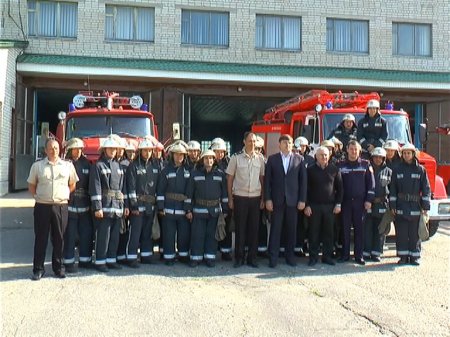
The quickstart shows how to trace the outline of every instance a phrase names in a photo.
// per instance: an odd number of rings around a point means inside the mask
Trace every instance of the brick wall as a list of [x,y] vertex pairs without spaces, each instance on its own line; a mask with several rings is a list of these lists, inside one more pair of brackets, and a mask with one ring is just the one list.
[[[258,64],[269,64],[346,67],[399,70],[424,71],[442,71],[447,72],[450,68],[450,46],[449,42],[450,22],[450,7],[447,0],[424,1],[418,2],[407,0],[358,1],[350,0],[343,6],[341,1],[334,0],[298,1],[276,0],[271,1],[251,0],[225,0],[219,1],[189,0],[165,1],[133,0],[125,1],[84,0],[78,2],[78,37],[74,40],[30,38],[30,46],[26,49],[26,53],[36,53],[109,57],[118,58],[167,59]],[[155,43],[129,43],[105,42],[104,33],[105,3],[129,4],[135,6],[150,6],[155,8]],[[217,48],[186,46],[180,46],[181,12],[183,8],[190,9],[209,9],[230,12],[230,48]],[[255,14],[297,15],[302,17],[302,52],[263,51],[255,49]],[[326,52],[326,16],[338,18],[359,19],[369,20],[369,55],[335,54]],[[433,47],[432,58],[392,56],[392,21],[424,23],[432,24]],[[4,38],[22,39],[20,31],[7,16]],[[26,32],[27,12],[26,1],[20,1],[20,11]],[[20,22],[18,6],[13,6],[11,10],[16,22]]]
[[18,49],[0,49],[0,77],[0,103],[1,101],[0,117],[0,195],[5,195],[8,191],[9,165],[9,160],[11,153],[11,139],[12,117],[12,109],[15,104],[15,85],[16,81],[15,72],[15,61],[20,50]]

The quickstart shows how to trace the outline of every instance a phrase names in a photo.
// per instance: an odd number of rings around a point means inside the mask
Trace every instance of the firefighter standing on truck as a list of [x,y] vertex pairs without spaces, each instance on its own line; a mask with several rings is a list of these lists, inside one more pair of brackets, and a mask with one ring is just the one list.
[[215,235],[218,222],[218,218],[221,212],[226,216],[228,208],[228,200],[225,173],[217,168],[214,151],[210,150],[206,150],[201,155],[195,170],[191,172],[191,176],[187,192],[187,197],[193,201],[188,209],[187,218],[192,220],[191,239],[190,245],[191,249],[190,266],[195,268],[204,258],[207,267],[214,267],[217,249],[217,242]]
[[386,151],[380,147],[376,147],[371,154],[371,162],[374,172],[375,186],[374,193],[374,198],[372,202],[372,207],[368,209],[364,221],[364,226],[365,230],[364,237],[364,244],[363,255],[366,260],[371,260],[379,263],[382,251],[381,244],[384,244],[381,238],[382,234],[379,234],[378,228],[384,214],[389,211],[388,205],[389,185],[391,181],[392,171],[386,164]]
[[159,173],[159,168],[151,161],[152,150],[155,146],[149,139],[144,139],[138,146],[138,156],[130,165],[127,170],[126,175],[127,190],[129,194],[128,202],[130,209],[130,226],[127,250],[127,261],[130,267],[136,268],[139,267],[138,260],[138,248],[140,248],[140,262],[144,264],[149,264],[153,255],[152,230],[156,200],[156,190]]
[[380,109],[380,101],[373,99],[367,103],[366,112],[365,116],[358,122],[357,133],[357,139],[361,146],[363,150],[363,154],[365,158],[369,158],[371,151],[376,147],[383,147],[388,135],[387,128],[386,120],[381,116]]
[[91,167],[89,181],[89,193],[91,197],[91,206],[94,213],[94,220],[96,231],[96,238],[95,247],[96,255],[95,266],[98,271],[107,273],[109,269],[122,269],[117,263],[117,252],[119,241],[119,233],[124,213],[124,173],[122,168],[116,158],[117,148],[119,145],[114,138],[110,136],[103,143],[100,148],[101,155],[97,162]]
[[158,209],[163,218],[162,220],[164,257],[166,265],[170,266],[174,264],[176,256],[175,245],[175,239],[177,243],[179,261],[188,263],[189,259],[190,223],[186,216],[186,208],[190,207],[191,200],[186,197],[186,191],[190,176],[190,172],[186,164],[186,158],[187,152],[186,148],[183,144],[178,142],[170,146],[168,163],[161,173],[157,188],[157,201]]
[[93,227],[92,216],[90,211],[89,182],[90,163],[83,153],[84,144],[82,140],[78,138],[73,138],[68,141],[66,148],[68,152],[66,158],[71,160],[77,173],[79,180],[76,185],[76,189],[71,193],[68,205],[68,223],[64,238],[64,262],[67,273],[74,273],[78,271],[75,262],[75,247],[77,236],[79,239],[79,267],[84,268],[88,268],[91,264],[92,260],[93,240]]
[[357,129],[356,120],[353,114],[347,113],[349,114],[345,114],[341,122],[330,134],[327,139],[332,139],[330,138],[335,137],[341,141],[343,145],[343,149],[346,149],[347,145],[350,140],[357,140]]
[[416,149],[414,145],[410,144],[406,144],[401,148],[402,161],[394,170],[392,176],[391,188],[389,200],[391,208],[395,216],[396,242],[397,255],[400,257],[399,264],[406,264],[419,265],[420,254],[421,250],[420,240],[418,235],[419,219],[422,213],[426,215],[430,207],[431,189],[426,170],[422,165],[420,165],[416,156]]

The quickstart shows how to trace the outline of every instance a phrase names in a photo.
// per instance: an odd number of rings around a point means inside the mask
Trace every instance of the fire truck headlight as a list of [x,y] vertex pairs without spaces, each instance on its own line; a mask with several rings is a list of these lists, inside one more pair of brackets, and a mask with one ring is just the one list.
[[66,119],[66,113],[64,111],[60,111],[58,114],[58,119],[61,121]]
[[321,104],[317,104],[315,107],[315,111],[318,113],[322,111],[322,105]]
[[73,103],[77,109],[78,107],[79,109],[84,107],[84,102],[86,101],[86,97],[80,94],[77,94],[73,99]]
[[135,109],[140,109],[143,104],[143,99],[139,96],[132,96],[130,99],[130,106]]
[[450,214],[450,203],[441,203],[440,205],[439,203],[438,210],[438,214]]

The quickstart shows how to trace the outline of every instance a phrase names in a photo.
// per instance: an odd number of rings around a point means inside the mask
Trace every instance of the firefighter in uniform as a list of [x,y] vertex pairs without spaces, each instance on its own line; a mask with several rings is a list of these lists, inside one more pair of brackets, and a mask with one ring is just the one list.
[[[129,220],[128,215],[123,214],[120,229],[118,250],[117,253],[117,262],[121,264],[126,264],[126,250],[129,234]],[[125,179],[126,179],[126,171],[132,159],[126,156],[126,150],[129,145],[126,139],[120,137],[116,135],[112,135],[118,144],[116,158],[120,165],[122,170],[123,170]],[[124,182],[124,206],[127,207],[128,205],[128,196],[126,182]]]
[[191,172],[191,176],[187,192],[188,199],[192,200],[191,207],[188,207],[187,214],[188,219],[192,220],[191,239],[191,247],[190,266],[195,268],[204,257],[207,267],[214,267],[217,249],[218,244],[215,235],[219,214],[223,211],[225,218],[228,210],[228,200],[225,173],[217,168],[215,161],[215,153],[211,150],[205,150],[200,157],[200,161],[197,165],[195,170]]
[[[225,141],[221,138],[214,138],[211,143],[210,149],[214,151],[217,164],[219,169],[225,172],[228,166],[230,159],[227,152],[227,147]],[[219,246],[222,260],[227,261],[231,261],[232,259],[231,253],[232,247],[232,233],[231,228],[232,212],[230,209],[229,215],[225,218],[226,224],[226,235],[224,239],[219,242]]]
[[175,248],[175,239],[177,239],[178,256],[181,262],[189,262],[190,223],[186,216],[186,208],[191,207],[191,200],[186,197],[186,192],[190,176],[190,172],[186,164],[187,149],[181,142],[170,146],[170,153],[167,165],[161,172],[157,188],[157,200],[158,210],[163,217],[162,222],[162,227],[164,235],[163,240],[164,257],[166,265],[170,266],[174,264],[176,255]]
[[192,140],[187,143],[187,153],[188,151],[187,165],[191,171],[192,170],[196,167],[195,166],[200,158],[201,147],[199,142],[194,140]]
[[361,145],[363,152],[364,157],[369,158],[371,151],[376,147],[383,147],[388,135],[387,131],[387,127],[386,120],[381,116],[380,109],[380,101],[372,99],[368,102],[365,116],[358,122],[357,133],[357,140]]
[[399,155],[399,151],[400,147],[397,141],[395,140],[387,140],[383,146],[383,147],[386,151],[386,165],[393,170],[401,161],[401,159]]
[[[155,147],[154,147],[152,155],[152,161],[154,165],[158,168],[160,174],[164,167],[165,167],[166,163],[164,156],[164,145],[155,139],[154,142]],[[154,247],[158,246],[158,250],[160,254],[160,259],[163,259],[163,243],[162,245],[163,235],[162,220],[163,216],[158,212],[156,216],[157,216],[158,221],[160,229],[160,235],[159,239],[155,240],[153,240],[154,246]]]
[[345,114],[340,124],[332,131],[328,137],[328,139],[335,137],[341,141],[343,145],[343,149],[345,150],[349,141],[357,139],[357,129],[356,120],[353,114]]
[[110,136],[101,145],[101,155],[97,162],[91,167],[89,181],[89,193],[91,197],[91,206],[94,213],[94,219],[96,234],[95,250],[96,254],[95,266],[98,271],[102,272],[106,272],[110,269],[122,269],[117,263],[117,254],[119,239],[120,228],[124,211],[124,172],[122,167],[116,159],[117,148],[119,145],[114,138]]
[[367,210],[364,222],[364,227],[365,231],[364,236],[365,240],[364,244],[363,255],[366,260],[370,259],[375,262],[380,262],[380,258],[382,250],[381,247],[382,242],[381,235],[378,231],[378,227],[384,214],[389,210],[388,205],[389,185],[391,181],[392,171],[386,164],[385,158],[386,156],[386,151],[380,147],[376,147],[371,154],[371,163],[374,171],[375,187],[374,191],[375,193],[371,208]]
[[135,159],[136,155],[136,148],[134,143],[132,142],[134,141],[129,140],[127,143],[125,150],[125,157],[129,160],[127,161],[131,162]]
[[93,227],[92,216],[90,210],[90,200],[88,192],[89,188],[89,174],[91,165],[89,161],[82,152],[84,145],[83,141],[78,138],[73,138],[68,141],[66,148],[68,152],[66,158],[71,160],[77,173],[79,180],[76,185],[76,189],[71,193],[68,205],[68,223],[64,238],[64,261],[66,272],[71,273],[77,272],[77,268],[75,262],[75,247],[77,238],[79,238],[79,267],[86,268],[90,266],[92,262],[93,238]]
[[422,213],[426,214],[430,207],[430,198],[431,194],[430,185],[426,170],[418,161],[416,157],[416,148],[411,144],[406,144],[401,148],[402,162],[393,170],[391,186],[390,197],[389,197],[391,209],[395,215],[396,243],[397,255],[400,257],[399,264],[406,264],[419,265],[421,242],[418,235],[419,219]]
[[371,208],[371,204],[374,198],[374,182],[373,169],[368,161],[360,158],[361,148],[359,143],[353,140],[348,143],[347,149],[348,159],[338,165],[342,176],[344,191],[342,210],[343,236],[343,250],[338,262],[345,262],[350,260],[350,249],[351,227],[353,224],[354,232],[354,255],[356,264],[364,265],[365,263],[363,256],[364,232],[363,224],[364,212]]
[[129,213],[130,225],[128,242],[127,247],[127,261],[129,266],[135,268],[139,267],[138,260],[138,248],[140,248],[140,263],[151,263],[151,258],[153,254],[152,230],[156,200],[156,190],[159,173],[159,168],[151,161],[152,150],[155,146],[149,139],[144,139],[138,146],[139,155],[130,165],[127,170],[126,175],[127,190],[129,195],[128,202],[130,208]]

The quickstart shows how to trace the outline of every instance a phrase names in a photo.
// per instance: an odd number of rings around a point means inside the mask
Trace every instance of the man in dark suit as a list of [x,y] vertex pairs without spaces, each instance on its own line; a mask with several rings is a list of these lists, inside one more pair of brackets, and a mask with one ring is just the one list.
[[296,241],[296,231],[298,215],[297,212],[303,210],[305,206],[307,181],[306,169],[301,155],[292,152],[293,140],[290,135],[280,135],[279,142],[280,153],[269,156],[266,166],[265,183],[264,183],[266,207],[268,211],[273,212],[270,233],[269,244],[270,268],[276,267],[280,246],[280,238],[284,226],[287,240],[285,250],[285,256],[287,264],[291,266],[295,266],[294,255],[294,249]]

